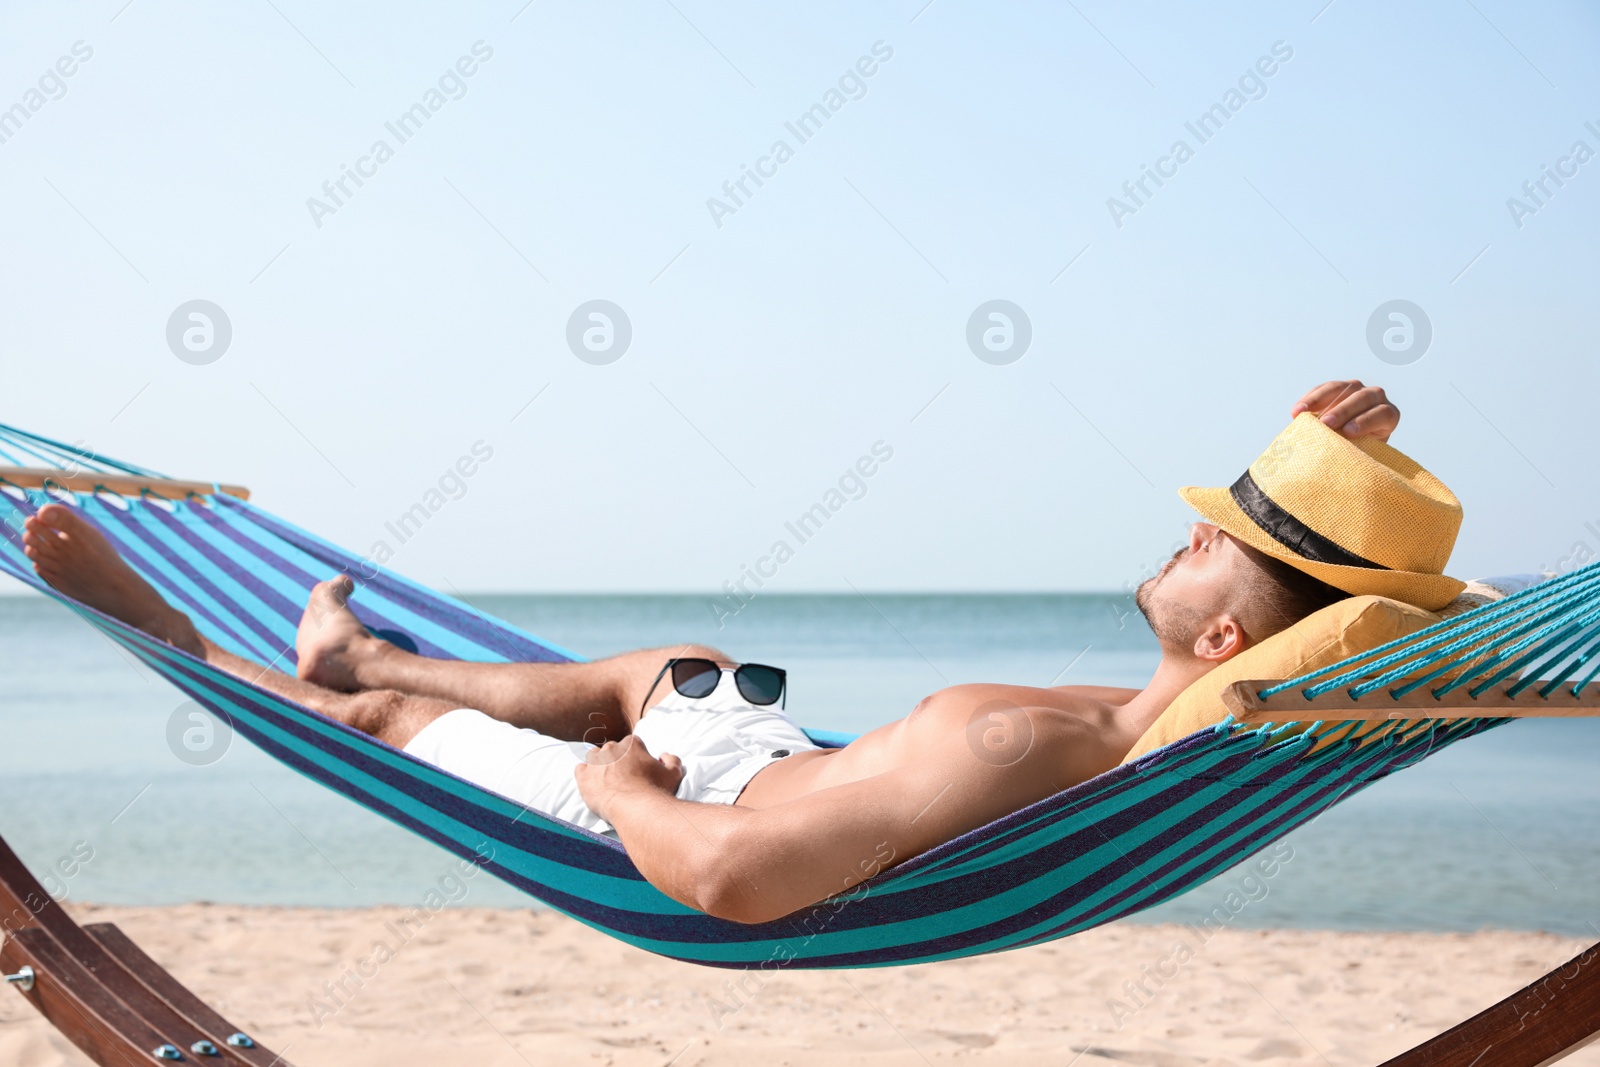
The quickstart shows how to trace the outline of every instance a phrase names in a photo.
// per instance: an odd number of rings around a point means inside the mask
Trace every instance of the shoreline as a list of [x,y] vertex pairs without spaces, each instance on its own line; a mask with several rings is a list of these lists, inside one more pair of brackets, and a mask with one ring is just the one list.
[[[321,908],[195,904],[161,907],[73,904],[66,907],[81,922],[113,922],[225,1016],[300,1067],[547,1062],[688,1067],[763,1061],[775,1065],[922,1064],[942,1061],[1216,1067],[1225,1064],[1374,1064],[1416,1045],[1515,991],[1588,946],[1583,938],[1497,929],[1464,934],[1223,929],[1198,944],[1188,925],[1117,923],[1045,945],[968,960],[854,971],[737,972],[678,963],[617,942],[553,911],[447,907],[401,941],[393,933],[405,907]],[[61,1067],[88,1062],[16,994],[0,995],[0,1062],[25,1067]],[[1570,1056],[1573,1067],[1600,1067],[1600,1045]]]

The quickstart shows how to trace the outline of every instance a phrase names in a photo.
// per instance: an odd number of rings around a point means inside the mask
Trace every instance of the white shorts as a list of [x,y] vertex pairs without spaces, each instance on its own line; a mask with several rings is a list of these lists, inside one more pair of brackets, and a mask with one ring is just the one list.
[[[643,715],[633,733],[654,757],[672,753],[682,761],[685,774],[676,793],[681,800],[732,805],[750,780],[776,758],[820,747],[776,706],[752,706],[741,697],[730,674],[724,673],[716,690],[708,698],[688,699],[674,691]],[[577,789],[574,770],[596,746],[580,741],[568,741],[496,720],[477,710],[463,708],[446,713],[426,726],[404,747],[407,753],[530,808],[598,833],[613,834],[611,825],[588,808]]]

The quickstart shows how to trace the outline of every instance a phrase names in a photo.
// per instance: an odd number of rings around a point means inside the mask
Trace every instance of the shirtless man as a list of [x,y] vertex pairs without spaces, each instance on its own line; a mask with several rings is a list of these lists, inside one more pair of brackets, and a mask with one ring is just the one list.
[[[422,658],[371,635],[345,604],[356,588],[344,575],[316,586],[296,637],[298,678],[263,668],[214,645],[135,573],[76,509],[53,503],[28,520],[23,543],[39,574],[59,590],[227,671],[534,808],[620,838],[640,872],[670,897],[714,916],[748,924],[776,919],[841,891],[869,875],[1117,766],[1146,729],[1178,694],[1210,669],[1346,593],[1204,521],[1193,524],[1188,544],[1139,588],[1136,600],[1160,643],[1161,663],[1145,689],[959,684],[926,697],[910,714],[837,749],[818,748],[775,707],[774,673],[754,698],[742,693],[732,672],[699,668],[708,696],[684,696],[663,664],[672,658],[700,658],[730,669],[736,663],[716,649],[693,645],[631,652],[593,663],[485,664]],[[1290,414],[1308,411],[1345,436],[1387,438],[1400,416],[1381,391],[1355,382],[1330,382],[1307,393]]]

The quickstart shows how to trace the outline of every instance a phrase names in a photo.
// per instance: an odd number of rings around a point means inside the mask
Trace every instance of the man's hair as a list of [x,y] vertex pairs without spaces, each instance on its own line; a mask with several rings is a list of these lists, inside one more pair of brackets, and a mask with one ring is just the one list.
[[1258,642],[1284,630],[1317,611],[1351,595],[1291,565],[1235,540],[1254,567],[1254,572],[1241,583],[1238,614],[1252,642]]

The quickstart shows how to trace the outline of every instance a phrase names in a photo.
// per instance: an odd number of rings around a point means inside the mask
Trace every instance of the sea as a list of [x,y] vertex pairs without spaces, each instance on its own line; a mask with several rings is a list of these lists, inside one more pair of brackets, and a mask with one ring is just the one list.
[[[0,833],[59,899],[152,906],[192,902],[348,907],[417,903],[455,868],[453,857],[270,760],[239,737],[196,758],[183,697],[65,609],[41,597],[0,597]],[[1454,931],[1500,928],[1600,937],[1600,720],[1522,720],[1460,743],[1350,798],[1274,847],[1265,869],[1250,861],[1141,916],[1137,921],[1225,922],[1240,928]],[[590,658],[688,640],[716,644],[734,657],[785,667],[790,678],[789,711],[803,725],[857,733],[906,714],[923,696],[947,685],[986,680],[1041,686],[1084,683],[1140,687],[1157,663],[1157,646],[1126,598],[1118,595],[763,595],[720,619],[706,597],[685,595],[488,595],[469,597],[476,606]],[[464,904],[512,908],[540,906],[489,876],[471,881]]]

